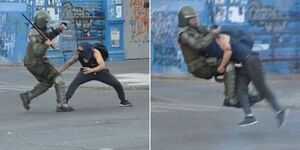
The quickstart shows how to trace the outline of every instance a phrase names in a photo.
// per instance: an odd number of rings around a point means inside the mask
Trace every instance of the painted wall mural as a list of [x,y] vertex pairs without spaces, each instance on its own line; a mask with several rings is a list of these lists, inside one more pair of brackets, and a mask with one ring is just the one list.
[[149,43],[149,37],[148,39],[149,33],[149,9],[144,7],[144,2],[147,0],[130,0],[130,2],[129,6],[131,10],[130,9],[132,15],[131,16],[129,22],[131,26],[131,32],[128,34],[131,34],[131,38],[130,42],[135,43],[140,43],[138,42],[145,43]]
[[159,70],[164,68],[170,68],[166,70],[171,70],[175,71],[176,69],[181,70],[186,68],[186,65],[184,64],[180,49],[177,40],[177,29],[178,27],[177,14],[178,13],[174,12],[153,11],[151,15],[156,17],[152,17],[152,24],[151,35],[153,43],[152,45],[154,50],[152,57],[152,61],[153,67],[158,69]]
[[16,48],[16,42],[17,34],[20,34],[21,30],[23,32],[25,31],[20,27],[21,23],[19,20],[12,16],[7,13],[0,13],[0,57],[2,61],[7,61],[16,60],[20,61],[21,58],[20,58],[15,55],[19,52],[14,51]]

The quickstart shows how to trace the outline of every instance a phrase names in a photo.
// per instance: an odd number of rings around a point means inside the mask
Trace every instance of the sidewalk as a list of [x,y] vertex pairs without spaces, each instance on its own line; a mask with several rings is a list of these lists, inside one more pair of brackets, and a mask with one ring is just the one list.
[[[131,60],[112,62],[106,62],[106,66],[116,77],[122,84],[125,90],[149,90],[149,75],[148,71],[149,71],[148,59],[138,59],[136,60]],[[13,88],[23,90],[27,90],[31,89],[38,82],[34,78],[26,69],[23,65],[19,64],[0,64],[0,72],[1,70],[0,79],[0,90],[2,89]],[[77,74],[81,66],[77,63],[61,74],[64,78],[66,85],[68,86]],[[80,88],[86,88],[106,90],[112,90],[112,87],[97,81],[92,81],[87,83],[80,86]],[[56,67],[59,68],[60,66]]]

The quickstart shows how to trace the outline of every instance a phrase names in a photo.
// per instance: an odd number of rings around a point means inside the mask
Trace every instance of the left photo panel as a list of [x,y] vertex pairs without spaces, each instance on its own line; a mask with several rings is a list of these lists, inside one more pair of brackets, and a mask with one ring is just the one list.
[[0,0],[0,116],[1,120],[0,145],[4,150],[52,150],[56,149],[73,150],[149,150],[149,96],[149,82],[149,0],[87,0],[83,1],[77,0]]

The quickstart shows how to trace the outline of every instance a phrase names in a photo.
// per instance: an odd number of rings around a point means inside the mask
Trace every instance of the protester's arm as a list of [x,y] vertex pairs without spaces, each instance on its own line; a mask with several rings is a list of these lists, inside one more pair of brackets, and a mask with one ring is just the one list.
[[217,71],[221,73],[224,73],[226,65],[227,65],[232,55],[232,51],[230,43],[230,36],[222,34],[221,34],[217,40],[216,41],[218,45],[219,45],[223,52],[223,57],[221,63],[218,68]]
[[74,54],[72,58],[73,59],[68,60],[59,70],[61,72],[65,71],[67,69],[72,65],[78,60],[78,54]]
[[93,54],[98,64],[99,65],[93,68],[85,67],[84,68],[84,72],[82,73],[87,74],[94,72],[98,72],[105,68],[105,63],[100,52],[98,50],[94,50],[94,53]]

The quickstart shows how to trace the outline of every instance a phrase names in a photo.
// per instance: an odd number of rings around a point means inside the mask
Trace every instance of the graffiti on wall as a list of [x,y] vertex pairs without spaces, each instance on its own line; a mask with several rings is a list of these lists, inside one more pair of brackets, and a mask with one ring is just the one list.
[[[65,19],[74,23],[76,29],[80,29],[82,32],[77,36],[92,36],[97,34],[99,32],[92,31],[93,27],[95,27],[95,29],[100,29],[100,30],[104,28],[104,24],[98,19],[103,19],[105,15],[104,12],[97,10],[96,5],[92,6],[93,5],[88,5],[88,10],[83,8],[79,6],[76,6],[68,2],[63,4],[63,16]],[[90,10],[95,10],[93,11],[88,11]]]
[[132,16],[130,18],[129,23],[131,27],[131,37],[130,42],[135,43],[140,43],[138,42],[147,43],[149,42],[148,38],[149,28],[149,9],[144,7],[144,2],[146,2],[146,0],[131,0],[129,5]]
[[179,46],[177,40],[177,31],[178,27],[177,20],[177,13],[175,12],[153,11],[151,16],[154,16],[151,21],[152,29],[151,27],[152,42],[154,50],[154,53],[152,57],[152,61],[153,65],[156,65],[166,67],[175,67],[179,69],[183,68],[183,60]]
[[[299,10],[295,6],[298,2],[294,0],[286,0],[284,3],[267,5],[262,3],[263,1],[253,0],[249,5],[249,10],[248,14],[249,20],[249,24],[256,26],[263,27],[263,30],[269,32],[274,33],[267,39],[257,39],[257,41],[260,41],[265,44],[270,44],[270,47],[265,51],[260,52],[260,55],[263,60],[271,60],[271,62],[264,63],[264,68],[268,74],[288,74],[298,72],[300,71],[299,50],[298,46],[294,43],[299,43],[299,35],[295,32],[288,32],[294,30],[297,25],[297,21],[292,19],[293,17],[300,19],[296,12]],[[265,35],[259,35],[258,38],[263,36]]]
[[69,20],[74,21],[76,27],[82,29],[82,32],[88,34],[90,34],[90,25],[89,12],[81,7],[75,6],[74,6],[70,3],[64,3],[63,6],[63,10],[64,18],[68,18],[66,19]]
[[251,1],[249,5],[249,11],[248,9],[249,18],[249,22],[251,25],[255,25],[264,27],[265,31],[270,32],[278,32],[282,31],[285,27],[287,23],[287,21],[285,21],[283,13],[278,10],[275,6],[271,5],[263,5],[261,2],[257,1]]
[[14,33],[10,27],[9,22],[9,17],[7,13],[0,13],[0,57],[8,57],[8,56],[13,54],[15,46],[16,33]]

